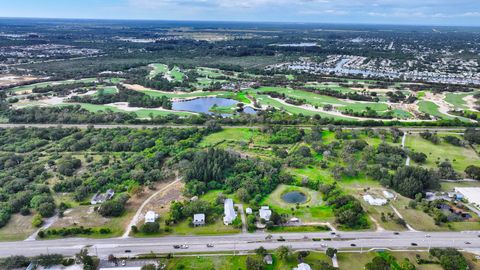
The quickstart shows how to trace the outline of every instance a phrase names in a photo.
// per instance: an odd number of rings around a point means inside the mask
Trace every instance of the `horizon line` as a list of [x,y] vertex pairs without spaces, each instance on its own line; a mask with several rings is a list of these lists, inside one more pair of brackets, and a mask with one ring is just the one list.
[[312,25],[343,25],[376,26],[403,26],[426,27],[457,27],[476,28],[480,28],[480,24],[478,25],[461,25],[424,24],[413,24],[383,23],[353,22],[317,22],[295,21],[260,21],[238,20],[206,20],[198,19],[194,20],[174,19],[156,19],[120,18],[101,18],[57,17],[18,17],[0,16],[0,20],[9,19],[20,19],[33,20],[37,19],[48,20],[66,20],[95,21],[93,20],[102,21],[132,21],[159,22],[199,22],[222,23],[256,23],[271,24]]

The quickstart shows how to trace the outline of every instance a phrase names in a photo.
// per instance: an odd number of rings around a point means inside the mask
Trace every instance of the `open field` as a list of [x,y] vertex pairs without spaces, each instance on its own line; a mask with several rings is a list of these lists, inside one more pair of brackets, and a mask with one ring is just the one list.
[[[260,203],[262,205],[266,205],[270,206],[272,210],[280,214],[285,214],[290,217],[295,217],[299,218],[301,222],[309,223],[314,222],[333,222],[334,218],[332,208],[323,204],[321,196],[318,192],[305,188],[283,185],[281,185]],[[298,207],[294,204],[285,202],[281,197],[284,193],[290,192],[291,191],[299,191],[307,195],[307,201],[298,205]]]
[[24,240],[30,235],[38,229],[33,227],[31,223],[32,221],[32,215],[27,216],[23,216],[19,214],[14,214],[8,224],[4,227],[0,229],[0,241],[19,241]]
[[[427,160],[424,166],[431,168],[437,167],[436,162],[441,162],[447,159],[451,162],[453,168],[459,172],[463,172],[467,166],[472,165],[480,166],[480,157],[469,147],[460,147],[449,144],[443,141],[437,145],[434,144],[422,138],[417,134],[412,134],[407,136],[406,143],[407,147],[416,151],[424,153],[427,155]],[[444,136],[440,135],[438,136],[442,137]]]

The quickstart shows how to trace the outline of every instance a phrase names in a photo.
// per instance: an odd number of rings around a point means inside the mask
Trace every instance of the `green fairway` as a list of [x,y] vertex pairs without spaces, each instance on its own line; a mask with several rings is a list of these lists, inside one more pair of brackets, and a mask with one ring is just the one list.
[[147,76],[151,79],[155,77],[160,74],[165,74],[168,70],[168,66],[164,64],[152,64],[149,66],[153,68],[153,70],[151,70],[149,76]]
[[80,82],[89,83],[94,82],[98,79],[94,78],[84,78],[86,79],[72,80],[57,81],[45,82],[39,83],[21,86],[15,87],[8,90],[16,93],[21,92],[30,91],[34,88],[40,88],[53,85],[60,85],[65,84],[80,83]]
[[246,143],[250,141],[253,137],[255,131],[247,128],[243,128],[239,129],[235,128],[227,128],[219,132],[213,133],[203,138],[203,139],[200,143],[200,147],[211,147],[216,145],[224,141],[240,142],[244,142]]
[[308,116],[319,115],[322,117],[327,118],[340,119],[347,120],[351,120],[351,118],[338,116],[322,112],[313,111],[305,109],[292,105],[287,105],[280,102],[265,95],[258,95],[257,99],[259,103],[274,107],[285,111],[292,114],[302,114]]
[[445,101],[455,106],[455,108],[460,109],[469,109],[467,105],[466,107],[466,101],[462,99],[466,97],[467,96],[475,94],[473,93],[447,93],[445,99]]
[[114,86],[109,86],[107,87],[103,87],[96,92],[95,95],[109,95],[113,94],[118,93],[118,89]]
[[430,115],[438,117],[442,119],[454,119],[454,117],[447,115],[444,114],[439,111],[439,106],[433,102],[429,101],[421,101],[417,104],[419,105],[419,110]]

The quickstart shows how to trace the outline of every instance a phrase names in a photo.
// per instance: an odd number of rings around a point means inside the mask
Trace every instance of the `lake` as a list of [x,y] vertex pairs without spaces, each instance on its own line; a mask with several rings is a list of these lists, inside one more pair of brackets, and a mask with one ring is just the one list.
[[[216,105],[220,107],[228,107],[236,105],[238,101],[231,99],[226,98],[210,97],[203,97],[184,101],[175,101],[172,105],[172,109],[178,111],[188,111],[192,112],[210,114],[214,114],[209,110],[212,106]],[[244,113],[251,114],[256,114],[256,111],[249,107],[245,107]],[[222,116],[229,116],[232,114],[222,114]]]

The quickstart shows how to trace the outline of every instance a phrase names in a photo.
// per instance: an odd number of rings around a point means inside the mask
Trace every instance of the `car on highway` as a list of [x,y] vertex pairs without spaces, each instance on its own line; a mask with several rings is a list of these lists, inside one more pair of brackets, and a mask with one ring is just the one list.
[[412,246],[418,246],[418,244],[416,243],[411,243]]
[[183,249],[187,249],[190,247],[188,245],[184,244],[185,245],[181,245],[180,248]]
[[351,243],[350,246],[352,247],[356,247],[356,244],[355,243]]
[[470,245],[471,243],[472,242],[467,242],[469,241],[465,242],[465,244]]
[[122,260],[121,264],[122,266],[126,266],[126,260]]
[[430,238],[432,236],[428,234],[424,236],[427,238]]
[[131,253],[133,251],[129,250],[125,250],[125,253]]
[[399,235],[401,233],[397,232],[394,232],[394,235]]
[[182,247],[179,245],[173,245],[174,249],[179,249]]
[[327,244],[321,244],[321,247],[325,247],[323,248],[327,247]]
[[208,246],[207,247],[211,248],[214,247],[214,244],[210,243],[206,245]]

